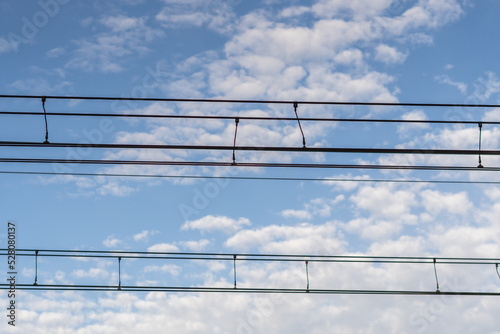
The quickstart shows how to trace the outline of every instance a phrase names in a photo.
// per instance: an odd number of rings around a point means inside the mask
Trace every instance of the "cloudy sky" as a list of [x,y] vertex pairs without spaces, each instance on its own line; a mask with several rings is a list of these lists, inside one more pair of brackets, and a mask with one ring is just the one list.
[[[0,94],[316,101],[400,102],[496,104],[500,101],[497,36],[500,2],[493,0],[147,0],[80,1],[76,0],[45,0],[37,1],[0,1]],[[137,251],[454,257],[500,258],[500,186],[482,183],[372,182],[378,180],[500,182],[500,177],[491,172],[373,171],[354,169],[266,169],[139,166],[89,166],[69,164],[27,164],[1,163],[0,239],[6,247],[7,221],[16,222],[18,247],[32,249],[109,250]],[[218,294],[30,292],[20,291],[17,297],[19,313],[15,330],[3,318],[0,328],[5,333],[322,333],[334,331],[341,333],[498,333],[499,302],[496,297],[390,296],[335,296]],[[57,117],[47,118],[50,142],[148,144],[233,145],[234,121]],[[302,122],[308,147],[349,147],[439,149],[478,149],[478,125],[424,124],[326,123]],[[310,269],[311,288],[337,289],[434,290],[436,285],[432,265],[329,265],[314,263]],[[293,105],[168,103],[56,100],[46,101],[47,112],[65,112],[294,117]],[[231,263],[137,261],[123,262],[122,281],[125,285],[233,286]],[[466,121],[500,121],[500,111],[493,108],[350,107],[298,105],[299,116],[308,117]],[[235,152],[238,162],[436,165],[477,167],[479,157],[270,153]],[[3,158],[101,159],[232,162],[232,152],[1,148]],[[43,259],[39,261],[38,284],[117,284],[116,262]],[[242,263],[239,267],[239,286],[305,288],[305,268],[296,264]],[[302,147],[302,137],[296,122],[248,121],[239,122],[238,145]],[[493,266],[462,267],[442,265],[438,267],[441,291],[500,291],[500,281]],[[1,141],[44,141],[45,125],[42,116],[0,116]],[[338,182],[114,177],[74,175],[33,175],[4,173],[17,172],[130,174],[253,177],[325,178],[359,180]],[[43,111],[40,100],[0,99],[2,111]],[[497,149],[500,141],[500,127],[483,125],[482,148]],[[22,259],[18,261],[18,282],[32,283],[35,275],[33,258]],[[500,166],[498,157],[483,157],[483,166]],[[1,293],[0,305],[8,305],[7,294]]]

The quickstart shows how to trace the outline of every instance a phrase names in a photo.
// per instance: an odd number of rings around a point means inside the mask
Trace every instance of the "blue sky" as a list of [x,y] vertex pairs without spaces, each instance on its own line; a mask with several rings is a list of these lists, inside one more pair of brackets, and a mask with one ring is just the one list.
[[[278,100],[499,104],[500,97],[497,40],[499,3],[492,0],[312,0],[134,0],[108,1],[46,0],[17,2],[0,0],[1,94]],[[7,221],[17,222],[19,248],[55,249],[299,254],[472,257],[500,258],[500,188],[494,185],[465,184],[158,179],[78,176],[49,176],[1,174],[0,216],[6,227],[0,236],[5,246]],[[169,294],[20,292],[19,326],[14,330],[1,323],[2,332],[123,333],[149,332],[280,333],[325,332],[333,328],[342,333],[467,333],[472,332],[497,333],[496,318],[500,305],[494,297],[336,297]],[[218,145],[232,145],[235,124],[231,121],[139,120],[48,117],[50,142]],[[308,147],[438,148],[477,149],[479,132],[476,125],[321,124],[302,123]],[[316,178],[500,181],[494,173],[271,169],[117,166],[31,165],[2,163],[0,171],[12,171]],[[139,113],[294,117],[292,105],[59,101],[47,100],[47,112]],[[369,265],[361,268],[316,267],[311,274],[317,286],[365,288],[371,284],[381,287],[433,289],[433,268],[396,269]],[[299,116],[362,118],[499,121],[498,109],[444,108],[331,107],[299,105]],[[165,280],[179,284],[231,286],[231,265],[155,264],[138,262],[124,264],[125,282],[157,284]],[[237,152],[238,162],[346,163],[477,166],[477,157],[250,153]],[[105,159],[231,161],[231,152],[138,151],[1,148],[2,157]],[[76,282],[115,284],[116,269],[110,261],[45,261],[40,262],[39,282],[65,284]],[[240,122],[237,144],[251,146],[301,146],[302,139],[296,122]],[[2,141],[44,141],[45,125],[41,117],[3,115],[0,124]],[[493,268],[462,272],[442,267],[443,290],[459,286],[466,290],[500,290]],[[263,265],[241,268],[241,281],[249,285],[296,284],[297,267]],[[43,111],[40,100],[2,99],[2,111]],[[498,149],[500,128],[490,125],[483,127],[483,149]],[[19,281],[32,283],[34,272],[32,260],[21,260]],[[499,166],[498,157],[483,157],[484,166]],[[0,303],[8,305],[3,294]]]

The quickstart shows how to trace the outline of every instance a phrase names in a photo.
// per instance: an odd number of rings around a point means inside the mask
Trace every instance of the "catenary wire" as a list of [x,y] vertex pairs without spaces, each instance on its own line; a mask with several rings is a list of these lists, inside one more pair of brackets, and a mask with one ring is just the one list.
[[265,163],[239,162],[235,164],[231,162],[197,161],[173,161],[145,160],[100,160],[78,159],[47,159],[41,158],[37,159],[19,158],[0,158],[0,163],[40,164],[72,164],[95,165],[119,165],[164,166],[181,166],[204,167],[231,167],[264,168],[304,168],[327,169],[359,169],[382,170],[414,170],[437,171],[469,171],[496,172],[500,171],[500,167],[487,167],[481,168],[466,166],[444,166],[435,165],[431,166],[409,165],[373,165],[363,164],[353,165],[347,164],[295,163]]
[[[150,149],[173,150],[199,150],[222,151],[226,150],[235,151],[257,151],[280,152],[324,153],[345,153],[368,154],[405,154],[460,155],[496,155],[500,155],[500,150],[483,150],[435,149],[421,149],[415,148],[407,149],[397,148],[399,149],[385,148],[351,148],[329,147],[285,147],[255,146],[234,146],[212,145],[175,145],[153,144],[108,144],[86,143],[49,143],[27,142],[0,141],[0,147],[48,148],[86,148],[119,149]],[[236,131],[235,136],[236,141]]]
[[[73,285],[40,285],[35,286],[27,284],[16,284],[16,289],[20,290],[43,291],[105,291],[138,292],[161,292],[184,293],[232,293],[279,294],[307,294],[330,295],[405,295],[409,296],[422,295],[465,296],[500,296],[500,292],[464,291],[427,291],[423,290],[419,291],[413,290],[346,290],[318,289],[290,289],[268,288],[236,288],[232,287],[228,288],[216,287],[190,287],[134,286],[121,286]],[[0,290],[9,290],[11,285],[5,284],[0,284]]]
[[[127,113],[122,114],[110,113],[79,113],[57,112],[49,112],[45,115],[52,116],[79,117],[108,117],[131,118],[155,118],[178,119],[192,119],[215,120],[233,120],[237,118],[241,120],[274,121],[297,121],[297,118],[289,117],[255,116],[230,116],[208,115],[174,115],[152,114],[131,114]],[[311,117],[299,117],[299,121],[326,122],[350,122],[373,123],[411,123],[434,124],[472,124],[476,125],[480,123],[484,125],[500,125],[500,121],[486,121],[432,120],[420,120],[416,119],[412,120],[402,119],[378,119],[356,118],[333,118]],[[26,112],[4,111],[0,111],[0,115],[8,115],[33,116],[44,115],[44,113],[38,112]]]
[[145,178],[200,179],[238,180],[277,181],[300,181],[323,182],[340,182],[393,183],[408,183],[453,184],[474,184],[495,185],[500,184],[500,181],[476,181],[454,180],[436,180],[394,179],[369,179],[339,178],[309,178],[287,177],[262,177],[240,176],[215,176],[193,175],[171,175],[149,174],[128,174],[106,173],[88,173],[66,172],[68,173],[58,172],[28,171],[0,171],[0,174],[38,175],[55,176],[78,176],[101,177],[120,177]]
[[45,95],[11,95],[1,94],[0,98],[33,99],[43,99],[41,98],[60,100],[79,100],[122,101],[164,102],[185,102],[208,103],[223,103],[246,104],[289,104],[293,105],[294,103],[308,105],[333,105],[356,106],[388,106],[411,107],[437,107],[468,108],[499,108],[500,104],[468,104],[446,103],[413,103],[391,102],[365,102],[343,101],[300,101],[278,100],[254,100],[232,99],[201,99],[179,98],[145,98],[123,97],[88,96],[67,96]]

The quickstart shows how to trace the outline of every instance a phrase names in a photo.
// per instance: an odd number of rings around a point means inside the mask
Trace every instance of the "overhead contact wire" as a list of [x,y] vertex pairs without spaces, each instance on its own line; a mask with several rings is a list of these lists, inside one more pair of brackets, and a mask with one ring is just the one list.
[[223,103],[246,104],[290,104],[295,103],[309,105],[332,105],[355,106],[372,106],[427,107],[440,107],[463,108],[500,108],[500,104],[468,104],[446,103],[429,103],[375,102],[336,101],[300,101],[278,100],[254,100],[232,99],[200,99],[178,98],[145,98],[123,97],[88,96],[64,96],[16,95],[11,95],[1,94],[0,98],[36,99],[40,99],[44,97],[47,99],[66,100],[82,100],[121,101],[132,101],[155,102],[182,102],[205,103]]

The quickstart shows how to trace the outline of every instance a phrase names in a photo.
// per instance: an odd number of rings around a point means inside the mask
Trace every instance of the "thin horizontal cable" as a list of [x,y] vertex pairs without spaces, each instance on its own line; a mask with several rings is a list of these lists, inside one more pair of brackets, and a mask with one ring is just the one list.
[[[229,120],[233,120],[237,118],[241,120],[283,121],[297,121],[297,118],[286,117],[244,116],[229,116],[207,115],[170,115],[148,114],[125,114],[103,113],[78,113],[56,112],[49,112],[48,116],[83,117],[110,117],[133,118],[155,118],[178,119],[198,119]],[[435,124],[476,124],[481,123],[491,125],[499,125],[500,121],[464,121],[430,120],[415,120],[383,119],[344,118],[330,118],[308,117],[299,117],[299,121],[328,122],[351,122],[374,123],[412,123]],[[40,112],[20,112],[0,111],[0,115],[4,115],[37,116],[44,114]]]
[[400,165],[358,165],[336,164],[309,164],[287,163],[247,163],[241,162],[234,164],[230,162],[191,161],[159,161],[155,160],[151,161],[131,160],[106,160],[62,159],[38,159],[16,158],[0,158],[0,163],[17,163],[40,164],[74,164],[97,165],[125,165],[170,166],[216,167],[231,167],[264,168],[305,168],[328,169],[360,169],[383,170],[407,170],[446,171],[500,171],[500,167],[486,167],[482,168],[462,166],[422,166]]
[[500,104],[467,104],[445,103],[412,103],[390,102],[364,102],[342,101],[298,101],[276,100],[251,100],[229,99],[200,99],[178,98],[142,98],[124,97],[68,96],[55,96],[33,95],[0,95],[0,98],[40,99],[44,98],[48,99],[65,100],[90,100],[113,101],[133,101],[156,102],[188,102],[211,103],[225,103],[248,104],[295,104],[293,103],[308,105],[337,105],[376,106],[399,106],[422,107],[451,107],[480,108],[499,108]]
[[471,181],[449,180],[418,180],[410,179],[406,180],[402,179],[353,179],[331,178],[304,178],[282,177],[261,177],[239,176],[213,176],[191,175],[180,175],[126,174],[96,173],[72,173],[32,171],[0,171],[0,174],[39,175],[62,176],[79,176],[102,177],[120,177],[143,178],[156,178],[189,179],[211,179],[234,180],[280,181],[300,181],[323,182],[336,182],[385,183],[420,183],[453,184],[482,184],[486,185],[491,184],[500,184],[500,181]]
[[50,143],[0,141],[0,147],[19,147],[42,148],[91,148],[114,149],[150,149],[173,150],[211,150],[215,151],[219,150],[242,151],[291,152],[318,153],[345,153],[368,154],[422,154],[426,155],[430,154],[435,155],[479,155],[500,155],[500,150],[468,150],[446,149],[416,149],[418,148],[406,149],[376,148],[349,148],[327,147],[263,147],[249,146],[195,145],[177,145],[143,144],[105,144],[83,143]]
[[[269,293],[294,294],[300,294],[304,293],[311,294],[328,294],[351,295],[444,295],[467,296],[500,296],[500,292],[479,292],[473,291],[469,292],[459,291],[439,291],[393,290],[342,290],[320,289],[290,289],[268,288],[242,288],[234,289],[234,287],[229,288],[213,287],[180,287],[158,286],[108,286],[86,285],[39,285],[35,286],[27,284],[16,284],[16,289],[21,290],[58,291],[118,291],[122,292],[126,291],[135,292],[170,292],[179,293],[183,292],[202,293],[254,293],[265,294]],[[0,284],[0,289],[7,290],[10,288],[10,284]]]
[[[321,259],[343,260],[355,262],[359,260],[367,260],[371,261],[388,260],[404,261],[408,260],[415,261],[423,261],[432,264],[435,260],[441,264],[445,263],[454,264],[494,264],[500,261],[500,258],[457,257],[440,257],[418,256],[387,256],[365,255],[324,255],[300,254],[238,253],[226,253],[178,252],[161,252],[139,251],[123,251],[101,250],[83,250],[39,249],[16,249],[16,255],[29,256],[47,256],[54,254],[64,257],[68,257],[85,254],[91,257],[98,255],[109,255],[115,258],[119,256],[123,258],[129,256],[132,258],[141,258],[138,256],[147,255],[146,259],[151,259],[155,256],[173,256],[184,259],[190,259],[204,257],[214,257],[215,260],[233,260],[236,254],[238,261],[245,261],[254,258],[271,258],[276,260],[295,259],[302,261],[306,260],[313,261]],[[0,249],[1,255],[5,256],[8,255],[8,249]]]

